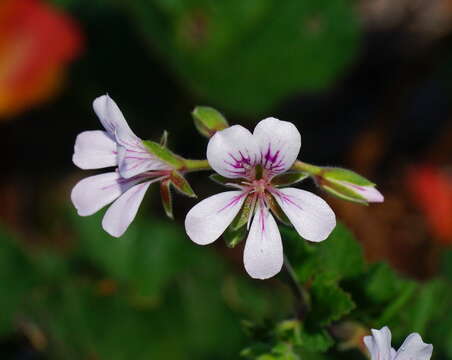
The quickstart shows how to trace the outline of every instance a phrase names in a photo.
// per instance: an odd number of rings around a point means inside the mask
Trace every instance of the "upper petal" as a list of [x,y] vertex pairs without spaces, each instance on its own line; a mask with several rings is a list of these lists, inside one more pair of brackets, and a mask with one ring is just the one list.
[[113,138],[115,136],[115,132],[119,129],[123,129],[132,132],[125,119],[122,113],[116,103],[108,95],[104,95],[97,98],[93,101],[93,108],[99,119],[106,130]]
[[266,207],[260,205],[256,210],[245,246],[244,253],[244,265],[247,272],[251,277],[258,279],[266,279],[274,276],[281,270],[283,263],[283,250],[280,232],[274,219]]
[[431,357],[433,349],[433,345],[424,343],[421,337],[418,333],[412,333],[407,337],[402,345],[398,350],[394,359],[395,360],[429,360]]
[[185,220],[185,228],[187,233],[191,240],[198,244],[205,245],[211,243],[220,237],[238,213],[246,197],[245,193],[241,191],[229,191],[214,195],[203,200],[193,207],[188,213]]
[[89,177],[83,179],[74,186],[71,195],[71,199],[80,216],[88,216],[93,214],[117,198],[133,184],[122,182],[120,176],[116,171],[102,174]]
[[72,160],[75,165],[82,169],[97,169],[107,167],[116,166],[117,162],[116,143],[107,132],[98,130],[94,131],[86,131],[81,133],[77,136],[74,148],[74,152]]
[[371,360],[392,360],[392,356],[391,339],[391,333],[388,327],[384,326],[381,330],[371,329],[372,336],[368,336],[364,337],[364,342],[368,349],[371,355]]
[[266,118],[258,123],[254,130],[253,134],[259,144],[260,160],[263,167],[269,170],[274,174],[282,173],[290,168],[296,160],[300,150],[301,144],[301,136],[298,130],[292,123],[279,120],[275,118]]
[[249,131],[240,125],[235,125],[218,132],[209,140],[207,151],[207,158],[210,165],[216,172],[225,177],[230,178],[237,178],[247,176],[250,170],[257,162],[259,158],[259,149],[255,139]]
[[273,191],[276,200],[291,222],[294,226],[296,230],[304,239],[317,242],[325,240],[336,226],[336,221],[334,212],[330,207],[323,199],[312,193],[307,191],[294,188],[286,188]]
[[149,181],[134,186],[129,189],[110,206],[104,216],[102,223],[104,230],[114,237],[121,237],[137,214],[138,209],[149,186],[154,181]]

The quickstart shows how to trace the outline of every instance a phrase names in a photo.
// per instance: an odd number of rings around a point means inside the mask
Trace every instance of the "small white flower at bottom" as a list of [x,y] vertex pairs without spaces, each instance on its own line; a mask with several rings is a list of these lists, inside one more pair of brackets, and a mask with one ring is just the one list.
[[408,336],[397,351],[391,346],[391,333],[388,327],[384,326],[381,330],[371,329],[372,335],[364,337],[364,342],[371,356],[371,360],[429,360],[431,357],[433,349],[433,345],[424,343],[421,337],[418,333],[413,333]]

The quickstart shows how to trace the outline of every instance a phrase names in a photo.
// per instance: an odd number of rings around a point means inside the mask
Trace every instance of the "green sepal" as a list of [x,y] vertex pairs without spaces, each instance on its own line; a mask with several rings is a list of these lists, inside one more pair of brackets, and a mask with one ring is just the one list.
[[243,204],[241,209],[238,214],[234,219],[229,227],[232,231],[238,230],[246,224],[248,223],[248,220],[251,215],[251,211],[253,210],[253,200],[254,200],[252,196],[248,196]]
[[165,130],[164,131],[161,137],[160,141],[160,145],[164,147],[168,146],[167,145],[167,142],[169,133]]
[[170,176],[170,178],[171,182],[176,189],[181,193],[189,197],[196,198],[197,196],[188,182],[182,174],[177,171],[173,171]]
[[200,134],[204,136],[209,138],[215,134],[215,132],[222,130],[230,126],[225,118],[220,112],[213,108],[204,106],[196,106],[192,113],[193,120],[195,125]]
[[309,173],[303,172],[287,172],[276,176],[272,178],[271,183],[276,186],[278,187],[289,186],[293,184],[297,183],[309,177]]
[[245,179],[241,178],[227,178],[222,176],[218,174],[213,174],[209,176],[211,180],[221,185],[228,186],[232,186],[229,184],[242,184]]
[[243,226],[237,229],[232,229],[230,225],[227,229],[223,234],[223,238],[226,244],[229,248],[233,248],[239,244],[239,243],[245,239],[246,235],[246,227]]
[[171,182],[168,178],[160,182],[160,191],[162,203],[164,210],[166,214],[170,219],[174,219],[172,201],[172,196],[170,188]]
[[174,168],[178,169],[183,168],[184,164],[184,159],[174,153],[164,146],[158,143],[148,140],[144,140],[146,141],[142,141],[143,144],[150,153],[162,161],[166,163]]
[[291,222],[281,208],[272,195],[267,194],[266,197],[266,201],[272,212],[278,219],[281,222],[286,225],[291,226]]
[[350,188],[341,184],[333,182],[327,181],[320,181],[320,187],[329,193],[341,199],[348,201],[354,202],[365,205],[368,205],[368,200],[358,193],[354,191]]
[[362,186],[376,186],[376,184],[371,182],[367,179],[360,175],[350,170],[341,168],[333,167],[324,167],[321,172],[319,176],[327,180],[335,181],[342,181],[350,183],[355,185]]

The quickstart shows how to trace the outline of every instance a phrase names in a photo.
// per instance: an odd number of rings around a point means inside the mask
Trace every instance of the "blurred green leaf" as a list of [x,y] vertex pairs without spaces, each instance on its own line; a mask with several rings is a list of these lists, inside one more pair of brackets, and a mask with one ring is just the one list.
[[153,1],[137,0],[127,3],[138,25],[153,46],[157,46],[163,58],[189,86],[209,102],[233,111],[255,115],[268,111],[280,101],[296,92],[310,90],[318,90],[329,86],[352,60],[358,45],[359,29],[351,3],[345,0],[299,1],[250,0],[213,1],[205,0]]

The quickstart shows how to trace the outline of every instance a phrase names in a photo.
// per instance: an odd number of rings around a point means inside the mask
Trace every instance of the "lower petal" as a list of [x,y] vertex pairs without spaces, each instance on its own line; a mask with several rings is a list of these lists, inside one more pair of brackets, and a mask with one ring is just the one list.
[[104,131],[96,130],[98,131],[87,131],[83,132],[77,136],[74,148],[73,163],[81,169],[97,169],[107,167],[115,166],[117,163],[116,146],[117,148],[116,142]]
[[185,220],[185,228],[188,235],[193,242],[202,245],[207,245],[217,240],[231,223],[241,208],[246,197],[245,193],[241,191],[228,191],[208,197],[193,207],[188,213]]
[[121,177],[116,171],[103,174],[97,175],[86,178],[77,183],[73,189],[71,195],[71,199],[80,216],[88,216],[95,213],[105,206],[113,201],[131,186],[120,181]]
[[134,186],[128,190],[111,205],[105,214],[102,223],[104,230],[114,237],[121,237],[135,217],[145,194],[149,186],[153,182],[149,181]]
[[283,250],[280,232],[274,219],[268,210],[264,207],[259,206],[256,211],[246,243],[244,251],[244,265],[247,272],[251,277],[258,279],[267,279],[272,277],[278,273],[281,269],[283,264]]
[[433,345],[424,343],[420,335],[416,333],[413,333],[408,336],[402,345],[397,352],[394,360],[429,360],[431,357],[433,349]]
[[286,189],[275,190],[274,194],[276,200],[291,222],[299,234],[305,239],[310,241],[319,242],[325,240],[336,226],[336,220],[334,212],[324,200],[316,195],[310,192],[294,188],[284,188]]

